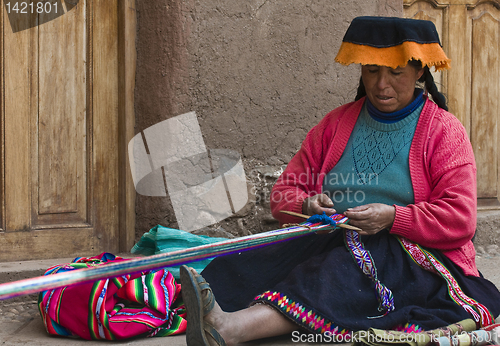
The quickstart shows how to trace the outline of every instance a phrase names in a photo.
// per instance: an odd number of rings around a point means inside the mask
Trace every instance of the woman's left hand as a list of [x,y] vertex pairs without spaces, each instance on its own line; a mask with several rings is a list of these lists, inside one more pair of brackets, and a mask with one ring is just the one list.
[[363,230],[357,232],[361,235],[373,235],[386,228],[391,228],[395,218],[395,208],[394,206],[378,203],[369,204],[347,209],[344,215],[350,219],[349,224],[360,228]]

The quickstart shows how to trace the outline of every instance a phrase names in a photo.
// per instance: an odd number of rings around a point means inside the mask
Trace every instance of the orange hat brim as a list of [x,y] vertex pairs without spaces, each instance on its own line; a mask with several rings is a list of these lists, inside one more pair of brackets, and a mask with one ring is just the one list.
[[336,61],[346,66],[353,63],[357,64],[387,66],[392,68],[403,67],[411,60],[417,60],[421,61],[422,65],[430,67],[434,66],[436,71],[449,69],[451,60],[447,57],[439,43],[426,43],[424,44],[411,41],[406,41],[401,44],[394,46],[380,48],[366,45],[362,45],[349,42],[342,42],[341,46],[335,60]]

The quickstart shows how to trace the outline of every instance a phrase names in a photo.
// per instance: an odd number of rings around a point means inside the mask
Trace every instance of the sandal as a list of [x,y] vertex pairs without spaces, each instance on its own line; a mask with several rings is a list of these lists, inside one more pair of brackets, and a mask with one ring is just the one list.
[[[215,328],[208,323],[204,322],[204,316],[208,314],[213,308],[215,304],[215,299],[212,291],[209,285],[201,275],[192,273],[186,265],[180,266],[181,289],[183,300],[185,304],[187,313],[187,323],[186,340],[188,346],[211,346],[207,337],[210,336],[215,345],[222,346],[226,346],[225,341]],[[203,297],[202,291],[206,291],[205,297]]]

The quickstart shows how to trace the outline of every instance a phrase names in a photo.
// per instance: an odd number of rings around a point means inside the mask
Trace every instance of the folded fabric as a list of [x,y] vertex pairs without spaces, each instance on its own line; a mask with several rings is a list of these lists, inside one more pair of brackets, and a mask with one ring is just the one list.
[[[184,333],[186,329],[185,310],[180,294],[181,288],[170,272],[163,270],[128,275],[44,291],[39,296],[39,310],[48,334],[71,337],[78,337],[89,340],[116,340],[127,339],[140,336],[164,336]],[[86,258],[77,258],[71,263],[59,265],[49,268],[44,275],[51,275],[63,272],[109,264],[126,260],[109,253],[104,253],[98,256]]]
[[[198,246],[215,243],[226,240],[227,238],[212,237],[201,235],[195,235],[185,231],[165,227],[158,225],[143,235],[139,241],[131,250],[131,254],[138,254],[147,256],[181,250]],[[202,260],[190,263],[189,266],[194,268],[199,274],[214,258],[210,258],[208,259]],[[179,269],[180,265],[178,266],[166,267],[165,269],[172,273],[174,277],[178,280],[180,279]]]

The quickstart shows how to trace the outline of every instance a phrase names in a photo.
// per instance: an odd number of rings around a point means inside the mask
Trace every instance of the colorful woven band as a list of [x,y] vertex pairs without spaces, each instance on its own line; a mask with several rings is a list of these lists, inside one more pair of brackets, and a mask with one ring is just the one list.
[[334,226],[317,223],[305,222],[300,225],[252,235],[199,246],[191,248],[145,257],[135,258],[128,261],[90,268],[83,269],[51,275],[32,278],[23,280],[0,284],[0,300],[66,286],[88,282],[100,279],[116,277],[123,275],[143,272],[171,266],[184,264],[203,259],[225,255],[271,244],[306,235],[321,230],[333,230]]
[[370,252],[365,249],[364,246],[360,240],[357,232],[350,230],[346,230],[344,234],[345,243],[353,258],[363,273],[373,281],[375,285],[375,289],[379,303],[379,311],[385,311],[384,316],[395,309],[394,302],[394,298],[391,290],[384,285],[378,280],[376,267]]
[[465,310],[472,315],[473,319],[482,327],[487,326],[492,324],[494,320],[491,314],[487,308],[473,299],[467,296],[462,290],[449,270],[434,256],[428,251],[416,244],[403,237],[398,237],[401,244],[410,257],[419,265],[426,270],[442,276],[447,283],[450,297]]

